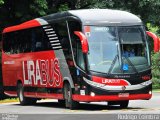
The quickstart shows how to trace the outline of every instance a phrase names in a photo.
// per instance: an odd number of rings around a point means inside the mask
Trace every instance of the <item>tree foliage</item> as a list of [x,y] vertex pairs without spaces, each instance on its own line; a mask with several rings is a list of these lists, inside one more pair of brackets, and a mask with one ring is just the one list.
[[156,53],[152,53],[152,58],[151,56],[152,60],[152,72],[153,86],[155,88],[159,88],[160,90],[160,52]]
[[160,24],[160,15],[159,17],[160,9],[160,0],[0,0],[0,12],[4,14],[0,16],[0,29],[4,28],[4,27],[20,23],[30,19],[42,16],[56,12],[61,11],[65,11],[69,9],[77,9],[96,8],[101,8],[118,9],[125,10],[133,13],[139,16],[143,20],[145,24],[149,23],[153,26],[159,26]]
[[0,29],[4,28],[5,27],[13,25],[18,24],[27,20],[38,17],[45,15],[46,15],[48,9],[47,2],[46,0],[6,0],[2,2],[4,4],[1,4],[0,8],[0,12],[2,13],[0,17]]
[[128,11],[135,14],[139,16],[146,24],[149,23],[153,24],[155,26],[159,26],[160,24],[160,20],[159,22],[160,16],[159,17],[160,9],[160,0],[94,0],[94,4],[95,3],[91,8],[105,8],[116,9],[120,9]]
[[0,5],[4,4],[4,0],[0,0]]

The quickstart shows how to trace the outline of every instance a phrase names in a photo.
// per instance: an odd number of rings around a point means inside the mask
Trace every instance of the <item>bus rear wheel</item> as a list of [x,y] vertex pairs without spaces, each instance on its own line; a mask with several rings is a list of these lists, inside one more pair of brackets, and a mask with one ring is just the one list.
[[72,89],[70,85],[68,84],[70,83],[66,83],[64,86],[64,94],[65,102],[65,106],[66,108],[75,109],[77,108],[79,103],[78,102],[73,100],[72,97]]
[[36,98],[28,98],[24,96],[24,88],[22,84],[20,82],[17,87],[18,88],[17,91],[18,96],[20,104],[23,105],[28,105],[35,104],[37,100]]

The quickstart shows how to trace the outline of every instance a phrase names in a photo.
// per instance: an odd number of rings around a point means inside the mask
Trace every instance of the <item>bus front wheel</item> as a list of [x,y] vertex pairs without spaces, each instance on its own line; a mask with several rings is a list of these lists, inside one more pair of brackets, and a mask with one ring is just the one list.
[[127,108],[129,104],[129,100],[125,100],[121,101],[110,101],[108,102],[108,106],[115,105],[120,105],[120,108]]
[[58,100],[58,103],[63,106],[65,106],[65,100]]
[[66,83],[64,86],[64,91],[65,105],[66,108],[74,109],[78,107],[78,102],[73,100],[72,97],[72,89],[70,85],[68,84],[70,83]]
[[120,108],[127,108],[129,104],[129,100],[123,100],[125,101],[120,101]]

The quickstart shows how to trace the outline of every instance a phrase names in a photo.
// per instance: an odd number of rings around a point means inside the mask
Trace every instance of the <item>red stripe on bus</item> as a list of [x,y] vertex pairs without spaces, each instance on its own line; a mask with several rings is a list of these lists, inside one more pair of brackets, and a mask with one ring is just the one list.
[[39,93],[33,92],[35,93],[31,92],[24,92],[24,95],[27,97],[42,98],[46,98],[57,99],[63,99],[63,97],[64,99],[63,94],[49,93]]
[[114,86],[128,86],[130,83],[124,79],[120,79],[106,78],[94,76],[92,76],[92,80],[95,82],[107,85]]
[[33,19],[34,20],[31,20],[27,22],[23,23],[19,25],[8,27],[3,30],[3,34],[4,33],[15,31],[29,28],[36,27],[40,26],[41,25],[37,20]]
[[120,97],[117,95],[107,95],[103,96],[105,95],[101,96],[103,95],[98,96],[94,96],[84,95],[74,95],[72,96],[73,100],[78,101],[88,102],[93,101],[91,102],[106,101],[112,101],[127,100],[133,100],[140,99],[138,100],[143,99],[150,99],[152,95],[150,94],[133,94],[131,95],[127,96],[129,97]]

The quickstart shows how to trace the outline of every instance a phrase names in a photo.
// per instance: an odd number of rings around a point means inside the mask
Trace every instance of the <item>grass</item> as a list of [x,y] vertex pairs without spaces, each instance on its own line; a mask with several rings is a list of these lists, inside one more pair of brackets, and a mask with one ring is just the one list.
[[18,98],[7,98],[9,99],[0,100],[0,103],[5,103],[18,102],[19,101]]
[[153,92],[160,92],[160,89],[153,89]]

